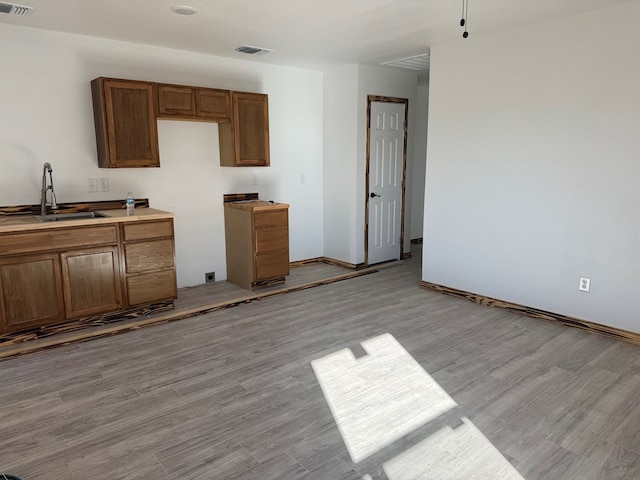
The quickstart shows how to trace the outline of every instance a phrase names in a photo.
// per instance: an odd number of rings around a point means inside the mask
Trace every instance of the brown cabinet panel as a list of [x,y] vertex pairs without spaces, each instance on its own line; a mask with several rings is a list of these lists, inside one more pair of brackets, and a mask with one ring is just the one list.
[[164,239],[160,240],[150,241],[125,245],[125,261],[127,273],[134,273],[157,269],[170,268],[174,267],[174,252],[172,239]]
[[64,319],[64,307],[59,256],[55,254],[42,254],[24,257],[15,257],[0,259],[0,332],[7,333],[59,322]]
[[232,123],[219,125],[219,137],[221,160],[221,166],[270,166],[269,142],[268,96],[264,94],[241,92],[231,92]]
[[275,209],[271,211],[262,211],[254,213],[254,223],[256,227],[260,227],[274,225],[288,225],[288,211],[284,209],[275,210]]
[[92,89],[99,167],[159,167],[158,139],[156,117],[154,83],[104,78],[100,77],[92,81]]
[[197,88],[196,93],[197,117],[225,122],[229,121],[231,116],[230,109],[230,92],[226,90],[209,89]]
[[160,221],[149,221],[137,223],[126,223],[123,225],[124,235],[125,242],[148,239],[167,237],[173,237],[173,220],[162,220]]
[[257,254],[279,250],[287,250],[289,245],[288,229],[288,225],[279,225],[275,226],[272,226],[255,229],[255,250]]
[[256,256],[255,273],[255,277],[256,281],[260,281],[283,276],[289,275],[289,254],[288,250],[280,250],[273,252],[262,254]]
[[117,225],[110,225],[70,228],[51,229],[0,235],[0,251],[4,255],[9,255],[42,251],[45,245],[47,250],[63,250],[76,247],[110,244],[116,244],[118,240],[117,233]]
[[117,246],[74,251],[61,253],[66,314],[67,318],[74,318],[113,311],[121,309],[123,304],[120,283],[118,252]]
[[127,293],[129,305],[133,306],[148,303],[165,300],[170,300],[176,298],[177,293],[175,269],[161,271],[129,276],[127,278]]
[[158,114],[161,116],[177,116],[196,117],[196,93],[194,88],[171,85],[157,85],[158,103]]

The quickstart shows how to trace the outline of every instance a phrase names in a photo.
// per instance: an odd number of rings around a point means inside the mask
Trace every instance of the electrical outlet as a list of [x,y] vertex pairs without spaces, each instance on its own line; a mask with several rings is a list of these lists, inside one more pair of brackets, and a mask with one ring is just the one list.
[[215,272],[209,272],[205,273],[205,283],[211,283],[215,282]]
[[590,281],[591,281],[590,277],[580,277],[579,286],[579,291],[586,292],[587,294],[590,290]]
[[108,178],[105,177],[97,179],[99,180],[99,191],[102,192],[109,192],[109,182]]
[[304,173],[300,173],[299,180],[300,178],[300,184],[305,184],[306,182],[305,174]]
[[252,177],[252,185],[254,185],[255,186],[259,184],[259,179],[257,174],[253,174]]
[[88,192],[90,193],[94,193],[98,192],[98,182],[97,178],[88,178]]

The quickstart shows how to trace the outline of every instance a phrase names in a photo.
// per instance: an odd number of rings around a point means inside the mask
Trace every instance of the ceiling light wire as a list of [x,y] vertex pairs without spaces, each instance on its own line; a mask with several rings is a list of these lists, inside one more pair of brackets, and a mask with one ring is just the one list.
[[462,0],[462,10],[460,22],[460,27],[464,27],[464,31],[462,35],[463,38],[468,38],[469,34],[467,30],[468,22],[468,0]]

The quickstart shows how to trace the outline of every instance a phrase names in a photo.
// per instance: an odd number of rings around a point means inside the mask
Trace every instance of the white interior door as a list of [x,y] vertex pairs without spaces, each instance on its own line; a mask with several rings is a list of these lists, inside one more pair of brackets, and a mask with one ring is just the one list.
[[405,140],[405,103],[373,101],[370,108],[369,171],[368,246],[368,265],[401,258],[401,226]]

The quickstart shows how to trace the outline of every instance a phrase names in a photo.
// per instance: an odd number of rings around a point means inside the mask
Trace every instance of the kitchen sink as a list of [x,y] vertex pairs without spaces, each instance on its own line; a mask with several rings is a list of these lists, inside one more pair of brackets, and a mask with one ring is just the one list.
[[49,214],[44,216],[40,215],[35,216],[42,222],[62,221],[84,219],[106,217],[106,216],[97,212],[89,211],[84,212],[60,213]]

